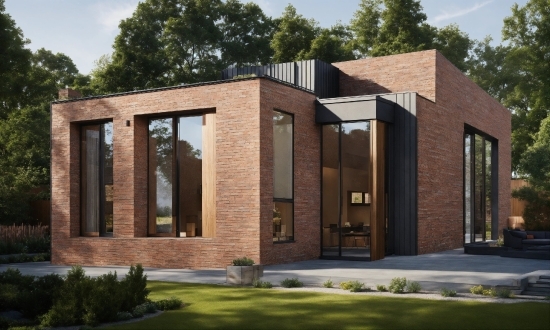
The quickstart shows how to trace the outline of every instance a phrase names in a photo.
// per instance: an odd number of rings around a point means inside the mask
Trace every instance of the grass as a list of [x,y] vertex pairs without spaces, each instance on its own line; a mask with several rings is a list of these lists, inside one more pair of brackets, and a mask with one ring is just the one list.
[[166,312],[159,316],[139,322],[117,326],[112,329],[279,329],[348,329],[352,328],[373,329],[547,329],[550,322],[550,304],[542,303],[532,303],[502,304],[478,302],[436,301],[422,299],[330,294],[297,291],[293,292],[276,290],[259,290],[252,288],[230,287],[211,285],[190,284],[159,282],[149,282],[148,286],[151,290],[150,299],[156,300],[174,297],[180,298],[186,306],[182,309]]

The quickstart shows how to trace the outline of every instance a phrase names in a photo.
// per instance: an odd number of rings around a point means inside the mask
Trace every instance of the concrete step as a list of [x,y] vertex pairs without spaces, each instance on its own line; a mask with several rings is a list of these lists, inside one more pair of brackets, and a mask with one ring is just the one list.
[[535,282],[538,284],[545,284],[550,285],[550,280],[540,279]]
[[537,287],[546,288],[550,288],[550,283],[540,283],[540,281],[535,282],[537,283],[529,283],[530,286]]
[[528,290],[524,290],[521,295],[524,296],[536,296],[545,297],[550,296],[550,292],[543,292]]
[[542,275],[538,277],[541,279],[545,279],[550,280],[550,275]]

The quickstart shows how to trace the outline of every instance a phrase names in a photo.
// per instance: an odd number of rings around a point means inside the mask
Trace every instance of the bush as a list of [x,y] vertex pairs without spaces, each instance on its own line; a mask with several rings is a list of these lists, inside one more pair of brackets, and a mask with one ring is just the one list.
[[391,280],[388,288],[391,293],[398,294],[404,293],[405,289],[407,285],[407,281],[405,277],[401,278],[397,277]]
[[451,290],[446,288],[442,288],[440,292],[441,296],[446,297],[453,297],[457,296],[457,292],[455,290]]
[[360,282],[355,280],[353,281],[349,281],[341,282],[339,286],[340,286],[340,288],[344,290],[348,290],[352,292],[359,292],[365,289],[365,287],[364,283],[360,283]]
[[298,278],[290,278],[292,279],[287,278],[281,282],[281,286],[287,288],[303,287],[303,282],[299,281]]
[[179,299],[175,297],[172,297],[168,299],[165,299],[154,302],[159,310],[164,310],[162,311],[179,309],[183,304],[183,302]]
[[36,277],[29,275],[22,275],[18,269],[8,268],[4,272],[0,273],[0,283],[5,284],[12,284],[20,288],[29,288]]
[[139,318],[143,317],[146,313],[147,311],[147,307],[143,305],[139,305],[135,307],[134,308],[132,311],[132,316],[135,318]]
[[495,297],[496,295],[496,290],[492,288],[488,289],[484,289],[482,293],[485,296],[490,296]]
[[273,287],[273,286],[270,282],[266,281],[262,281],[257,279],[255,279],[252,284],[254,288],[263,288],[268,289]]
[[122,298],[121,286],[117,279],[117,274],[109,272],[96,278],[88,278],[85,280],[89,286],[87,293],[83,298],[83,305],[84,311],[83,320],[85,324],[93,326],[103,322],[115,321],[121,306]]
[[473,286],[470,290],[471,293],[474,294],[480,295],[484,293],[484,289],[482,285],[477,285],[479,286]]
[[133,315],[131,313],[127,312],[118,312],[117,315],[117,321],[125,321],[133,318]]
[[136,306],[143,304],[147,301],[147,298],[150,291],[146,288],[147,284],[147,275],[143,274],[144,270],[141,264],[137,264],[134,268],[133,264],[130,268],[128,273],[122,281],[120,282],[121,286],[120,290],[122,298],[120,310],[127,311],[132,310]]
[[377,291],[384,292],[388,291],[385,285],[376,285],[376,287]]
[[421,285],[417,282],[407,281],[406,287],[406,291],[410,293],[417,293],[421,291]]
[[17,286],[13,284],[7,283],[6,284],[0,283],[0,310],[17,309],[17,303],[19,292],[19,290]]
[[333,288],[334,284],[332,280],[330,279],[326,280],[323,284],[323,287],[328,288]]
[[254,261],[253,260],[246,257],[241,257],[243,258],[234,259],[232,262],[234,267],[235,266],[250,266],[254,265]]
[[514,296],[511,291],[512,290],[506,289],[496,289],[495,295],[500,298],[513,298]]
[[19,302],[20,310],[25,317],[30,319],[34,319],[41,315],[45,314],[53,305],[54,298],[58,293],[64,282],[63,278],[59,275],[55,274],[51,274],[36,278],[30,287],[22,290],[19,296]]

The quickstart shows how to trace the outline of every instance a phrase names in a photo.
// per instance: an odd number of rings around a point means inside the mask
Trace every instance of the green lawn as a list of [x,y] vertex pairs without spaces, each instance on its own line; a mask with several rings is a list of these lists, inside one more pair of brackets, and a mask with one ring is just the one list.
[[507,304],[447,301],[436,301],[420,299],[374,297],[370,296],[327,294],[304,292],[293,292],[264,289],[242,288],[208,285],[155,282],[149,282],[150,298],[156,300],[176,296],[183,300],[186,306],[179,310],[166,312],[160,316],[139,322],[114,327],[114,329],[314,329],[482,329],[550,329],[550,303],[521,303]]

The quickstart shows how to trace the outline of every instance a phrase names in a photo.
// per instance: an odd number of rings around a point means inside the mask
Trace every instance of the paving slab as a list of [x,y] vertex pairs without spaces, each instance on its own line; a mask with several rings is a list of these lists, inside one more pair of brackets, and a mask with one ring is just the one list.
[[[420,282],[424,290],[437,291],[444,287],[466,293],[471,286],[480,284],[488,286],[501,285],[510,285],[525,274],[535,272],[543,274],[550,273],[550,262],[546,260],[523,259],[494,256],[463,254],[463,248],[444,252],[414,256],[389,256],[382,260],[370,262],[364,261],[324,260],[320,259],[277,265],[265,266],[263,279],[277,285],[286,278],[298,278],[308,286],[320,286],[329,278],[335,283],[347,280],[357,280],[373,287],[378,284],[388,285],[393,277],[405,277],[409,280]],[[163,269],[146,267],[145,272],[150,280],[177,282],[226,284],[226,269],[191,270],[187,269]],[[0,271],[4,271],[7,267],[18,268],[23,274],[36,275],[44,275],[52,273],[65,274],[71,267],[52,265],[48,262],[38,262],[4,265],[0,265]],[[129,267],[121,266],[89,267],[83,267],[88,275],[95,276],[116,271],[120,278],[128,272]]]

